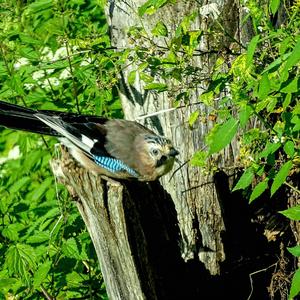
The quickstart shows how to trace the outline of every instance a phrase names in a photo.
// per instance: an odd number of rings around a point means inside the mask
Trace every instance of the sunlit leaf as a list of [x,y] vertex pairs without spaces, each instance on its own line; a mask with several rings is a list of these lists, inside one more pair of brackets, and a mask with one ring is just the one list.
[[69,239],[63,243],[62,250],[65,256],[70,258],[81,259],[81,257],[76,240],[73,238],[71,238]]
[[237,183],[234,187],[232,191],[235,191],[240,189],[244,189],[249,186],[252,182],[254,177],[254,174],[252,168],[247,168],[249,169],[246,169],[240,178]]
[[294,143],[290,140],[285,143],[283,148],[285,152],[288,156],[293,157],[293,156],[295,152]]
[[238,121],[232,118],[231,118],[223,124],[219,125],[216,130],[212,133],[210,142],[209,143],[209,154],[212,154],[217,152],[221,150],[229,144],[236,133],[238,128]]
[[250,203],[261,195],[268,187],[268,183],[267,181],[263,181],[259,183],[254,187],[254,188],[251,194],[249,201]]
[[273,15],[277,12],[278,9],[280,4],[280,0],[270,0],[269,6],[270,10]]
[[291,247],[287,247],[287,249],[291,254],[295,256],[300,257],[300,245],[296,245],[298,246]]
[[156,82],[148,84],[145,86],[145,90],[156,90],[158,92],[162,92],[167,90],[167,85],[163,83],[154,83]]
[[291,284],[290,292],[289,295],[289,299],[292,299],[300,293],[300,269],[297,269],[293,276]]
[[256,48],[260,38],[260,35],[257,35],[253,37],[248,45],[247,49],[247,53],[246,60],[247,65],[249,65],[253,63],[253,58],[255,51]]
[[192,127],[193,127],[194,124],[197,120],[199,116],[199,111],[195,111],[190,115],[189,120],[189,126]]
[[280,213],[284,215],[290,219],[292,220],[299,221],[300,221],[300,205],[296,205],[298,206],[294,206],[286,210],[280,211]]
[[287,161],[281,168],[277,174],[276,175],[274,179],[273,183],[271,187],[271,197],[285,181],[293,165],[292,161]]
[[164,37],[168,36],[168,31],[166,26],[162,21],[158,21],[155,26],[152,30],[152,34],[155,36],[164,36]]
[[40,265],[36,272],[35,272],[33,280],[33,284],[35,288],[41,287],[40,286],[46,278],[47,277],[49,272],[51,268],[52,262],[48,260],[47,260],[41,265]]

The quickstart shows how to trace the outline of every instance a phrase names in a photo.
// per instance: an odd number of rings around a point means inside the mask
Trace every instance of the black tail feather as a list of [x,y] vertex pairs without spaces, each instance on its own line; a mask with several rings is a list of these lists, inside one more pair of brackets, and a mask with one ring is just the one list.
[[60,136],[60,134],[51,128],[36,117],[36,114],[39,113],[45,114],[51,116],[57,116],[61,117],[63,121],[72,125],[79,128],[85,123],[93,122],[103,124],[107,121],[107,119],[100,117],[95,116],[81,115],[73,113],[68,113],[56,111],[43,110],[39,110],[39,111],[0,101],[0,126],[8,127],[8,128],[26,131],[42,134],[56,136]]
[[9,127],[7,128],[22,130],[42,134],[58,136],[58,133],[56,132],[41,121],[35,117],[35,113],[37,113],[37,111],[26,108],[8,103],[0,101],[0,126]]

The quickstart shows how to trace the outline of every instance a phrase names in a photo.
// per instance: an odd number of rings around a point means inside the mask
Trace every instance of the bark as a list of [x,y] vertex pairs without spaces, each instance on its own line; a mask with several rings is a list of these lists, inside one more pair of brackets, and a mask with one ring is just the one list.
[[[220,262],[224,261],[225,255],[221,235],[225,228],[222,216],[222,209],[220,205],[214,178],[201,172],[199,168],[192,167],[187,163],[194,153],[204,147],[204,137],[209,131],[213,124],[208,118],[210,112],[205,105],[199,104],[198,98],[206,85],[199,86],[189,98],[189,104],[179,109],[147,118],[139,118],[142,116],[173,108],[173,99],[165,93],[158,94],[145,91],[141,80],[137,79],[134,85],[128,84],[127,79],[130,72],[136,68],[136,64],[131,64],[124,70],[121,85],[121,93],[122,105],[127,119],[137,119],[158,132],[170,138],[181,153],[180,159],[183,164],[176,173],[164,177],[161,182],[172,198],[176,208],[182,240],[182,255],[185,260],[199,259],[212,274],[220,274]],[[111,31],[112,45],[120,49],[133,43],[126,33],[131,26],[142,26],[151,36],[151,30],[160,19],[168,28],[170,33],[174,35],[175,30],[184,17],[195,11],[199,13],[200,7],[206,3],[197,1],[178,1],[173,5],[167,5],[160,9],[153,15],[143,17],[142,25],[139,17],[136,12],[145,1],[111,1],[108,9],[109,21]],[[203,37],[199,50],[210,54],[195,57],[193,65],[202,69],[201,76],[206,79],[218,55],[209,53],[211,49],[218,48],[222,43],[228,46],[232,41],[229,36],[235,36],[239,21],[235,1],[219,1],[219,7],[224,17],[224,26],[227,30],[227,35],[218,40],[208,41]],[[220,168],[232,167],[238,154],[238,147],[235,140],[231,145],[225,149],[224,153],[215,158]],[[199,111],[201,116],[205,118],[204,122],[196,122],[194,130],[191,130],[188,123],[189,117],[195,110]],[[194,22],[192,29],[206,29],[209,25],[209,19],[199,15]],[[157,45],[165,46],[164,41],[157,39],[155,41]],[[135,41],[140,46],[141,41]],[[151,45],[145,44],[146,49]]]

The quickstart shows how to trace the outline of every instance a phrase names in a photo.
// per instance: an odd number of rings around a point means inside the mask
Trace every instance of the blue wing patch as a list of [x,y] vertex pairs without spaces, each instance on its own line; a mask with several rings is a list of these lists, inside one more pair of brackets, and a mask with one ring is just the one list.
[[139,177],[139,175],[137,172],[121,161],[117,159],[109,157],[101,156],[96,156],[94,155],[93,157],[95,162],[100,166],[103,168],[104,168],[113,173],[116,173],[121,171],[125,171],[135,177]]

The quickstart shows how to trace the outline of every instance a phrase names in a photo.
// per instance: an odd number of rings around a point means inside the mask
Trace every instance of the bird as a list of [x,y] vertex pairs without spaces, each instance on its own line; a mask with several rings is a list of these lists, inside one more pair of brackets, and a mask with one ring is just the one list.
[[146,127],[136,122],[122,119],[109,119],[97,116],[47,110],[36,110],[2,101],[0,101],[0,125],[12,129],[27,131],[44,135],[56,136],[64,146],[65,145],[74,159],[87,170],[116,179],[122,179],[144,181],[154,181],[169,172],[172,168],[176,157],[179,153],[168,138],[157,134]]

